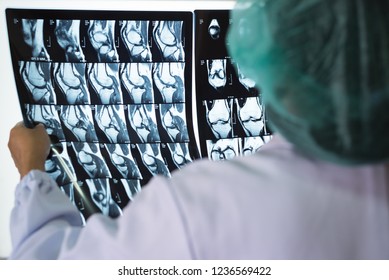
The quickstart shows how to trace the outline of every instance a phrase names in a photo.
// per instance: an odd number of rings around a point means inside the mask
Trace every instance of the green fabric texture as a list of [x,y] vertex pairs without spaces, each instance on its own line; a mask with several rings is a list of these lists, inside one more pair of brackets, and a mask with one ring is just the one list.
[[256,81],[262,92],[269,120],[274,131],[278,132],[304,152],[321,159],[343,164],[361,164],[385,161],[389,156],[389,18],[389,0],[238,0],[235,8],[232,12],[232,24],[229,30],[227,44],[230,54],[245,75]]

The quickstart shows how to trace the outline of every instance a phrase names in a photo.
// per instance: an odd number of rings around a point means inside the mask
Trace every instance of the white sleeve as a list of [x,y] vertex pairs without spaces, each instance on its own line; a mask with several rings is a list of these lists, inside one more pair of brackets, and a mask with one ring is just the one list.
[[91,215],[84,227],[79,212],[57,185],[46,173],[38,171],[32,171],[23,178],[17,187],[15,205],[11,215],[11,230],[13,249],[10,258],[15,259],[188,259],[193,257],[182,216],[165,178],[156,178],[125,208],[121,217],[114,219],[99,214]]
[[44,172],[34,170],[25,175],[16,188],[15,195],[15,204],[11,214],[11,219],[10,226],[13,250],[10,258],[13,259],[52,259],[57,257],[60,250],[63,231],[68,227],[72,227],[76,230],[81,230],[83,223],[81,217],[78,211],[65,194],[61,192],[57,184]]

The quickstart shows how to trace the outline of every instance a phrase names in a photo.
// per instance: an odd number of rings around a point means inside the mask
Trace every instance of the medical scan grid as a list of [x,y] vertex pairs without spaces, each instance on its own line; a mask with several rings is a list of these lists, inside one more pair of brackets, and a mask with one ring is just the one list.
[[[234,70],[234,62],[228,57],[224,42],[229,24],[229,11],[157,12],[75,11],[25,10],[7,9],[7,19],[14,73],[22,112],[26,125],[32,126],[36,123],[43,123],[54,142],[55,150],[45,164],[45,169],[78,208],[85,219],[97,211],[113,218],[121,215],[123,209],[155,174],[170,177],[172,172],[201,157],[217,160],[231,159],[236,156],[253,154],[272,137],[266,123],[265,112],[260,95],[253,82]],[[198,127],[194,127],[193,116],[197,119]],[[200,137],[198,143],[194,135],[196,131]],[[191,36],[196,29],[194,44]],[[197,27],[192,28],[193,16]],[[191,57],[195,46],[195,60]],[[194,82],[197,91],[191,91]],[[193,107],[193,98],[197,103],[197,107]],[[192,73],[193,60],[196,69]]]
[[237,156],[253,154],[271,139],[271,132],[268,127],[265,109],[259,88],[254,81],[244,76],[239,67],[228,55],[226,41],[228,28],[231,23],[228,10],[195,10],[195,66],[196,86],[197,114],[198,122],[204,129],[199,130],[199,138],[202,156],[215,160],[231,159]]
[[[80,210],[86,219],[96,211],[115,218],[121,214],[121,210],[152,177],[159,174],[169,177],[172,171],[179,168],[199,157],[196,143],[191,142],[194,138],[191,118],[192,112],[192,14],[188,12],[122,12],[22,10],[8,9],[7,16],[15,77],[22,111],[26,124],[31,126],[36,123],[43,123],[52,138],[58,140],[54,145],[59,152],[48,159],[45,165],[47,171]],[[81,195],[75,187],[74,180],[82,191]],[[65,172],[63,165],[67,166],[69,172]]]

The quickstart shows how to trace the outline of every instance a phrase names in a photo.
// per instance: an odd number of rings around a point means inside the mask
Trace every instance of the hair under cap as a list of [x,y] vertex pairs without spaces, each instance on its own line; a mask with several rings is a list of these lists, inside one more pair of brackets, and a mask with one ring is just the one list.
[[356,164],[378,162],[389,159],[389,67],[389,18],[386,13],[389,9],[389,0],[238,0],[235,8],[232,12],[232,24],[228,36],[228,46],[230,54],[236,61],[244,74],[257,82],[262,92],[269,120],[273,129],[281,134],[301,150],[318,158],[339,163]]

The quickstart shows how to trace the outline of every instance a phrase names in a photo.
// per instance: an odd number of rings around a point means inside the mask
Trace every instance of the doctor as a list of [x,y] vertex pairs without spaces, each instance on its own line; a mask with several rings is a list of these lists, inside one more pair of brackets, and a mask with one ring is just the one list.
[[255,80],[262,88],[270,120],[277,135],[256,154],[224,162],[198,161],[173,174],[171,178],[155,177],[123,212],[123,216],[114,220],[99,214],[91,216],[84,227],[76,208],[44,171],[44,162],[49,152],[50,142],[43,126],[39,125],[30,130],[18,123],[10,132],[9,148],[22,178],[16,189],[16,200],[11,219],[13,249],[11,258],[16,259],[389,259],[389,132],[389,38],[388,1],[368,0],[274,0],[270,1],[240,0],[233,12],[233,23],[228,38],[230,52],[245,75]]

